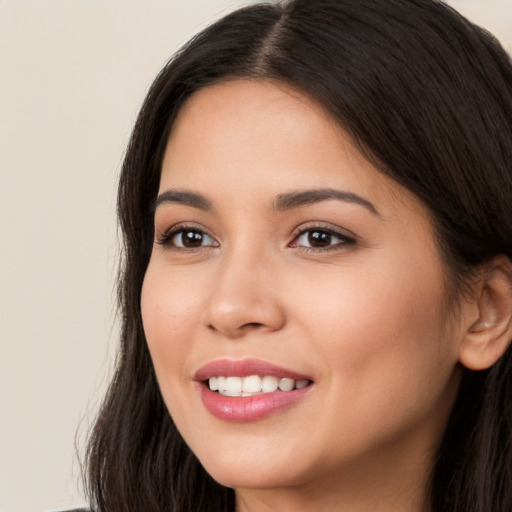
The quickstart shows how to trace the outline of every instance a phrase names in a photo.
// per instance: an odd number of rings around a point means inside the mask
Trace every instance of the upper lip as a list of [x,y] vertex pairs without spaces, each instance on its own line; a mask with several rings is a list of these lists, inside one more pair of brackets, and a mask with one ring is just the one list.
[[218,359],[210,362],[201,367],[195,374],[196,381],[204,381],[214,376],[229,376],[244,377],[253,375],[266,376],[274,376],[280,378],[291,378],[295,380],[313,380],[308,376],[297,372],[263,360],[255,359],[229,360],[231,359]]

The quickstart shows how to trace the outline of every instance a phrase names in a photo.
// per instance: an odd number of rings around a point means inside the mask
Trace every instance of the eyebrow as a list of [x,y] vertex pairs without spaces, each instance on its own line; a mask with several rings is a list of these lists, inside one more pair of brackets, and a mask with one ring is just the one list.
[[[374,215],[380,216],[380,214],[375,206],[369,201],[354,193],[336,189],[327,188],[323,189],[313,189],[279,194],[272,204],[271,211],[284,211],[328,200],[335,200],[352,203],[362,206],[369,210]],[[199,209],[208,212],[214,211],[213,204],[204,196],[194,192],[169,189],[158,195],[157,199],[153,203],[152,211],[155,212],[158,207],[164,204],[179,204]]]
[[375,206],[369,201],[354,193],[336,189],[326,188],[324,189],[315,189],[291,192],[278,195],[272,206],[272,210],[282,211],[297,208],[311,204],[327,200],[335,200],[352,203],[362,206],[369,210],[374,215],[380,216],[380,214]]
[[164,204],[179,204],[199,209],[205,211],[210,212],[214,210],[212,203],[207,198],[202,195],[188,191],[173,190],[169,189],[158,195],[157,199],[153,203],[152,211],[155,212],[158,207]]

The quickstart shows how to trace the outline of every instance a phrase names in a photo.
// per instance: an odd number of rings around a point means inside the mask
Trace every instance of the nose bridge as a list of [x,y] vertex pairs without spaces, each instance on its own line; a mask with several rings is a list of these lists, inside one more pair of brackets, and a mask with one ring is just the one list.
[[279,302],[276,290],[272,285],[273,279],[277,270],[275,262],[270,254],[252,241],[239,244],[231,249],[224,252],[219,259],[207,309],[206,323],[208,327],[229,337],[239,337],[245,332],[257,328],[261,330],[273,331],[279,329],[284,324],[284,313]]

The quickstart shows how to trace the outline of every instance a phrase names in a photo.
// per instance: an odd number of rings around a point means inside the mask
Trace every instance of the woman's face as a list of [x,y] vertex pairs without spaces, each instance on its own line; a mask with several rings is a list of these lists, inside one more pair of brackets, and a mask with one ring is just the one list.
[[[202,89],[188,100],[176,121],[166,149],[155,216],[155,242],[142,290],[142,311],[145,333],[163,397],[177,428],[207,470],[219,483],[236,488],[270,488],[357,481],[379,475],[392,481],[427,471],[454,400],[459,380],[457,365],[460,334],[452,322],[448,325],[441,261],[426,210],[414,196],[371,166],[346,135],[318,105],[300,93],[283,85],[259,81],[235,81]],[[227,386],[222,393],[208,388],[210,376],[213,388]]]

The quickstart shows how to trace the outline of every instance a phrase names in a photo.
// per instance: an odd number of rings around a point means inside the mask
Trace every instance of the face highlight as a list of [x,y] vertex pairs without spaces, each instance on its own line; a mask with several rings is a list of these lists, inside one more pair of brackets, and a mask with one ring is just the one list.
[[333,485],[349,489],[359,479],[401,480],[426,475],[458,388],[458,328],[448,328],[444,302],[443,269],[427,211],[414,196],[372,167],[333,120],[313,101],[287,86],[259,81],[237,81],[203,88],[187,101],[175,122],[164,157],[155,218],[155,241],[142,292],[142,311],[145,333],[163,398],[182,436],[212,477],[243,495],[253,490]]

